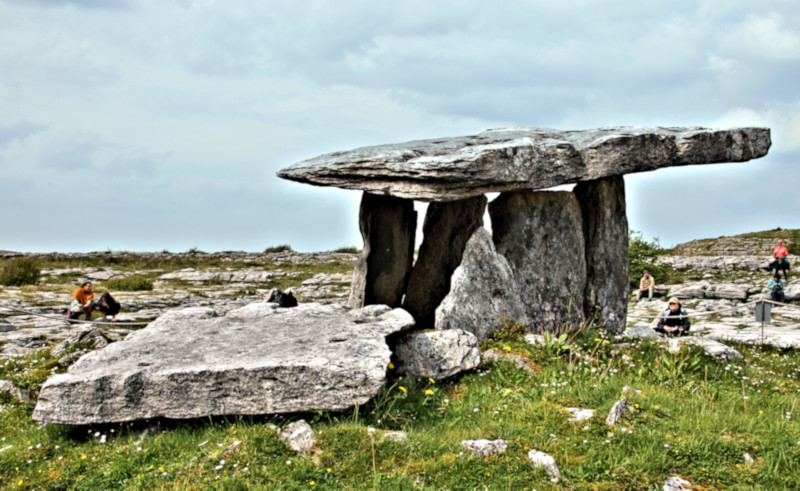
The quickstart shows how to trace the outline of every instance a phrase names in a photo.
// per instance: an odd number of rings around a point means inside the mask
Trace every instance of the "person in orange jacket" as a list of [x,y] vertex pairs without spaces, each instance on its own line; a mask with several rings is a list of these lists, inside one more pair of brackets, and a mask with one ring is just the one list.
[[72,301],[67,312],[67,319],[72,320],[77,319],[80,315],[85,313],[86,317],[86,320],[92,320],[92,314],[95,304],[93,297],[92,284],[90,281],[86,281],[73,293]]

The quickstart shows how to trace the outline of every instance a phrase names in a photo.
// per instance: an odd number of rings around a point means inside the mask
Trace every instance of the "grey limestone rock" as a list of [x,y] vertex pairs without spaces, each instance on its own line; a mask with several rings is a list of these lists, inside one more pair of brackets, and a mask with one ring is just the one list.
[[368,192],[426,201],[446,201],[493,192],[523,189],[543,189],[563,184],[646,171],[673,166],[744,161],[765,156],[771,144],[768,128],[740,128],[728,129],[641,127],[610,127],[580,131],[563,131],[545,128],[507,128],[490,130],[471,136],[424,140],[362,148],[319,156],[293,165],[278,172],[279,177],[309,184],[364,190]]
[[342,410],[367,401],[382,387],[391,354],[384,337],[414,326],[413,318],[405,311],[374,307],[365,311],[353,310],[341,305],[304,304],[290,309],[280,309],[274,304],[258,302],[233,310],[218,318],[214,310],[202,307],[169,311],[145,328],[132,333],[125,339],[83,356],[63,374],[54,375],[42,387],[33,417],[37,421],[61,424],[88,424],[118,422],[158,417],[179,419],[221,415],[274,414],[314,410]]
[[434,202],[429,205],[426,213],[423,230],[424,239],[420,247],[418,257],[410,275],[403,307],[413,315],[419,328],[433,328],[435,310],[450,290],[452,274],[462,261],[463,253],[468,241],[475,231],[482,226],[487,201],[484,195],[472,198],[448,202]]
[[478,440],[465,440],[461,442],[461,446],[480,457],[487,457],[499,453],[504,453],[507,449],[508,444],[507,440],[499,439],[494,440],[480,439]]
[[435,326],[436,330],[461,329],[473,333],[481,344],[495,331],[502,327],[504,319],[527,323],[524,307],[518,295],[513,273],[508,262],[503,256],[498,254],[487,230],[480,226],[466,244],[461,263],[454,271],[450,284],[450,291],[440,304],[435,313]]
[[78,344],[87,344],[96,349],[101,349],[108,345],[112,338],[104,331],[96,327],[76,327],[69,337],[51,349],[52,356],[60,356],[66,352],[69,348]]
[[477,368],[481,362],[477,339],[472,333],[457,329],[450,330],[415,333],[408,334],[399,342],[395,350],[395,354],[398,359],[400,372],[417,377],[429,377],[435,379],[443,379],[471,369]]
[[536,467],[543,467],[547,472],[550,477],[550,481],[554,483],[558,483],[561,477],[560,470],[554,458],[548,454],[534,449],[533,449],[528,452],[528,460]]
[[305,420],[302,419],[291,423],[284,428],[280,435],[281,440],[285,442],[293,451],[300,453],[308,453],[316,442],[316,435],[311,427]]
[[570,192],[522,192],[503,193],[489,204],[493,230],[493,238],[498,253],[506,258],[514,272],[516,291],[525,306],[529,328],[533,331],[544,330],[553,331],[569,321],[578,326],[584,321],[583,301],[586,283],[586,270],[583,228],[580,207],[574,194]]
[[387,431],[381,436],[380,441],[389,441],[397,443],[404,443],[408,441],[408,437],[407,433],[400,431]]
[[624,181],[622,176],[614,176],[592,181],[579,182],[573,190],[581,207],[586,260],[586,284],[584,300],[584,311],[588,319],[595,313],[607,332],[614,334],[621,333],[625,328],[629,271],[628,262],[628,226],[626,212]]
[[692,488],[692,483],[676,475],[669,477],[665,483],[663,487],[663,491],[681,491]]
[[700,347],[705,353],[714,358],[719,360],[726,361],[743,360],[744,358],[742,354],[733,348],[713,339],[694,336],[686,336],[688,337],[671,338],[666,340],[666,347],[669,352],[674,353],[680,352],[684,345],[689,344]]
[[589,409],[573,407],[566,407],[567,411],[569,411],[571,415],[568,419],[569,422],[580,422],[594,418],[594,409]]
[[349,304],[353,309],[373,304],[383,304],[398,308],[405,292],[412,265],[416,230],[416,215],[412,201],[388,196],[380,196],[365,192],[362,197],[359,221],[364,247],[355,267]]
[[620,337],[628,339],[657,339],[661,337],[656,331],[649,327],[641,326],[631,326],[626,329],[620,336]]
[[731,284],[712,284],[706,288],[704,295],[706,298],[715,299],[746,300],[748,296],[748,290],[746,286]]
[[16,387],[11,381],[7,380],[0,380],[0,393],[4,392],[7,393],[17,400],[24,403],[30,401],[30,396],[27,390]]
[[623,397],[614,404],[607,417],[605,421],[607,425],[616,425],[627,411],[628,401],[627,397]]

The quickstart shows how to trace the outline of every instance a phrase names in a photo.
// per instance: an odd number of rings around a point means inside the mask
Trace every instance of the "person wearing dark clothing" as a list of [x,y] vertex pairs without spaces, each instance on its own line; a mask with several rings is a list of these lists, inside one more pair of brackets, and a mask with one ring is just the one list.
[[116,321],[116,317],[122,307],[115,299],[107,292],[102,295],[100,299],[95,306],[95,310],[100,310],[103,314],[103,322],[110,314],[112,317],[112,322]]
[[776,271],[772,279],[768,283],[767,287],[771,295],[771,299],[776,302],[785,303],[785,296],[784,292],[783,283],[780,278],[780,274]]
[[775,274],[779,274],[779,270],[783,270],[784,276],[784,280],[788,281],[788,276],[787,272],[790,268],[790,264],[788,260],[788,250],[785,246],[783,240],[779,240],[773,251],[774,262],[770,264],[770,268],[774,268]]
[[682,307],[678,299],[674,297],[669,299],[669,307],[663,312],[654,331],[673,337],[686,335],[690,328],[690,322],[686,312]]

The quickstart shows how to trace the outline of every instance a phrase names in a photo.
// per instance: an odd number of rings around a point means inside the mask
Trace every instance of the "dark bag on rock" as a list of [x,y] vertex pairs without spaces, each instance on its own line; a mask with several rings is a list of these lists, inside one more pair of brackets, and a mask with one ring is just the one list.
[[280,307],[294,307],[298,305],[298,303],[294,296],[292,292],[284,292],[279,289],[273,289],[267,301],[267,302],[272,303],[278,303]]

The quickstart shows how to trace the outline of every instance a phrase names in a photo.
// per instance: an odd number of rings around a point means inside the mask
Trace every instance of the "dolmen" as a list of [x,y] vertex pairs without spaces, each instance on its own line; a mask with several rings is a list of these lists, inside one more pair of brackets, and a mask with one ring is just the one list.
[[[309,184],[363,190],[359,221],[365,247],[354,271],[350,307],[378,304],[404,308],[414,316],[418,328],[439,330],[457,328],[474,333],[481,342],[506,321],[519,321],[535,331],[554,331],[593,318],[612,334],[625,329],[628,282],[628,231],[623,175],[668,167],[746,161],[766,155],[771,144],[769,128],[735,128],[731,129],[640,127],[613,127],[579,131],[564,131],[540,128],[509,128],[489,130],[472,136],[434,139],[368,147],[322,155],[278,171],[278,177]],[[429,202],[423,226],[423,239],[414,263],[416,219],[413,200]],[[489,192],[501,193],[488,205],[492,234],[482,227]],[[564,184],[575,184],[573,191],[545,191]]]

